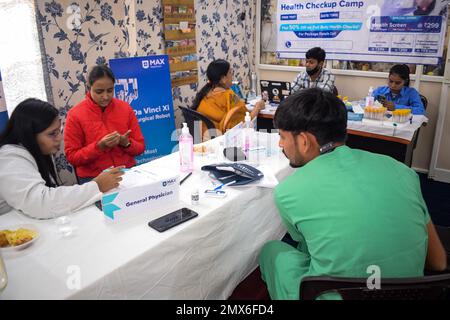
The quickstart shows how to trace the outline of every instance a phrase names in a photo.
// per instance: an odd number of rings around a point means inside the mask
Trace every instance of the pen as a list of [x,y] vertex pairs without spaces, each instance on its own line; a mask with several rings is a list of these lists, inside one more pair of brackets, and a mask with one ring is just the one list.
[[[124,168],[120,169],[120,171],[125,173],[126,171],[130,171],[130,169],[128,168]],[[108,172],[112,169],[110,168],[106,168],[108,169],[103,170],[103,172]]]
[[192,172],[188,173],[180,182],[180,185],[190,176],[192,175]]
[[258,147],[249,148],[249,151],[254,151],[263,150],[267,148],[263,146],[262,146]]
[[220,189],[225,186],[227,186],[236,182],[238,181],[235,180],[233,181],[231,181],[227,183],[225,183],[213,189],[215,191],[219,190]]

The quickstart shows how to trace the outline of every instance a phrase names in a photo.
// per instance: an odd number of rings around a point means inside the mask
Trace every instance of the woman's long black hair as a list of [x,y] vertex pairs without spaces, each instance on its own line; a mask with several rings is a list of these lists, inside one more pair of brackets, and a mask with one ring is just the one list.
[[208,79],[207,84],[203,86],[203,87],[197,94],[194,100],[193,104],[192,109],[196,110],[202,100],[208,93],[212,89],[218,86],[222,77],[227,75],[230,68],[230,63],[222,59],[218,59],[213,61],[208,65],[206,74]]
[[59,115],[58,110],[53,106],[47,102],[32,98],[23,101],[13,111],[5,129],[0,136],[0,147],[8,144],[21,145],[29,151],[37,163],[38,169],[42,177],[45,181],[47,187],[54,187],[58,185],[57,177],[51,155],[43,155],[38,144],[36,135],[48,128],[55,120]]
[[402,79],[405,81],[404,87],[409,87],[410,83],[410,71],[409,67],[405,64],[397,64],[392,67],[389,72],[389,75],[396,74]]

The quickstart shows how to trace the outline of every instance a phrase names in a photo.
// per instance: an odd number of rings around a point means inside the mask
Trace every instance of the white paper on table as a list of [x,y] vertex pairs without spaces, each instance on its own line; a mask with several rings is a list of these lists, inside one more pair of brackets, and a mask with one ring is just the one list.
[[252,106],[256,105],[256,104],[260,99],[261,101],[261,97],[258,97],[249,101],[247,101],[248,104]]
[[122,180],[120,183],[119,189],[125,189],[130,188],[141,185],[151,182],[159,180],[159,177],[155,174],[150,172],[135,168],[130,168],[132,169],[127,170],[123,176],[122,175]]
[[364,110],[360,105],[359,103],[354,103],[356,104],[352,104],[352,108],[354,113],[359,114],[364,114]]
[[263,179],[262,179],[255,184],[257,186],[269,188],[275,188],[279,183],[279,182],[275,175],[270,167],[264,166],[259,166],[258,168],[264,175]]

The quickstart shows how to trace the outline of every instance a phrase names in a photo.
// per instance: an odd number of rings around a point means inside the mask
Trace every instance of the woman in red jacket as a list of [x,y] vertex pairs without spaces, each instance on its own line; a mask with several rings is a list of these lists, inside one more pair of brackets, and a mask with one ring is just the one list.
[[128,168],[137,164],[134,158],[144,152],[145,144],[135,113],[128,103],[113,97],[115,79],[111,70],[106,66],[94,66],[88,76],[88,91],[85,99],[75,106],[68,113],[64,133],[65,153],[68,160],[75,168],[81,184],[89,181],[107,168],[123,165]]

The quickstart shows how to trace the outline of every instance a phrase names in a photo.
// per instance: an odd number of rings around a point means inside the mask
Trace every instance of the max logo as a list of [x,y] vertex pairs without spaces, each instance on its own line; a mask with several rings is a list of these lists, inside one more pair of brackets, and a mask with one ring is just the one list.
[[165,65],[164,57],[160,59],[147,60],[143,60],[142,62],[142,66],[144,69],[148,69],[148,68],[153,66],[154,67],[158,66]]
[[169,180],[163,181],[162,183],[163,187],[167,187],[166,186],[174,184],[176,181],[176,179],[171,179]]

